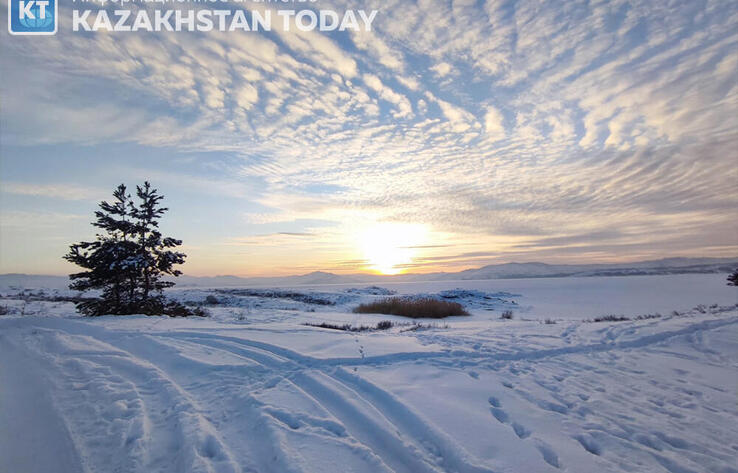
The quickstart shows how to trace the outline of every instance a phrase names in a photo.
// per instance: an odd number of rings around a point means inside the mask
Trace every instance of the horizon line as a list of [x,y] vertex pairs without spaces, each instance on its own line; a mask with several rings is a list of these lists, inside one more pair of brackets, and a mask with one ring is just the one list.
[[[369,276],[385,278],[396,278],[406,276],[418,276],[438,274],[457,274],[465,271],[476,270],[491,266],[499,266],[515,264],[541,264],[551,266],[589,266],[645,263],[681,259],[706,260],[735,260],[725,262],[738,262],[738,255],[733,256],[670,256],[652,259],[639,259],[615,262],[559,263],[550,263],[543,261],[509,261],[501,263],[493,263],[470,267],[456,271],[405,272],[394,274],[384,274],[377,272],[364,271],[346,272],[336,272],[324,269],[317,269],[303,273],[299,273],[279,275],[245,275],[229,274],[199,275],[184,273],[180,276],[198,278],[217,278],[230,277],[244,279],[273,279],[306,276],[317,273],[322,273],[340,276]],[[25,276],[54,277],[68,277],[71,273],[36,273],[14,272],[3,272],[0,276],[18,275]]]

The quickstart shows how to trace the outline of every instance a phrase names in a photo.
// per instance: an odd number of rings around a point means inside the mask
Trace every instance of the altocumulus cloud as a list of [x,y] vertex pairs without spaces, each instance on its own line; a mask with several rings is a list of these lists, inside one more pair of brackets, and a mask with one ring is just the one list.
[[[262,221],[325,220],[338,227],[355,218],[424,223],[470,249],[471,241],[522,256],[521,250],[549,255],[557,248],[582,248],[582,254],[597,258],[598,241],[620,256],[653,253],[661,237],[673,253],[729,254],[738,248],[729,234],[738,200],[735,188],[736,115],[738,107],[738,4],[729,1],[669,3],[612,1],[595,4],[585,1],[537,2],[368,0],[360,8],[379,11],[369,32],[308,32],[79,34],[63,31],[52,40],[3,37],[2,62],[13,65],[2,85],[4,142],[26,147],[58,142],[82,144],[127,142],[182,151],[213,151],[239,158],[235,175],[263,179],[266,189],[258,196]],[[320,185],[341,190],[310,197],[293,189]],[[337,10],[356,8],[356,1],[321,1],[320,6]],[[31,76],[19,93],[10,84]],[[646,245],[643,228],[654,228]],[[682,246],[672,240],[684,233]],[[590,253],[580,235],[592,244]]]

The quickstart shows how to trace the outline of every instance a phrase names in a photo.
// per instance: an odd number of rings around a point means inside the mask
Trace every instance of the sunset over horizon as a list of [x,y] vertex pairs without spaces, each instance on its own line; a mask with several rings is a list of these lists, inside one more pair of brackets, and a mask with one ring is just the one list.
[[738,421],[738,0],[0,0],[0,144],[0,473],[738,473]]
[[736,134],[737,85],[736,6],[730,2],[677,2],[667,8],[657,3],[601,2],[523,3],[460,1],[319,1],[321,11],[338,11],[345,27],[328,31],[306,30],[312,17],[280,14],[275,4],[249,4],[251,9],[273,19],[270,31],[138,31],[134,33],[70,30],[71,4],[60,3],[61,28],[55,36],[14,36],[0,51],[3,64],[2,100],[0,273],[66,274],[73,267],[61,259],[70,242],[93,237],[92,214],[120,182],[132,188],[147,180],[162,193],[169,209],[162,229],[184,241],[186,275],[276,276],[320,271],[392,274],[459,270],[506,262],[593,263],[641,261],[672,257],[738,257]]

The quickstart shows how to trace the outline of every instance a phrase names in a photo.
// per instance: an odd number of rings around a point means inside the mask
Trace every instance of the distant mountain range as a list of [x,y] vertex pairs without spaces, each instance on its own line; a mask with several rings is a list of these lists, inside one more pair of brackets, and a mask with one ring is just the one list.
[[477,269],[471,269],[455,273],[437,273],[433,275],[434,279],[446,280],[495,279],[516,279],[520,278],[610,276],[653,275],[699,273],[714,273],[731,272],[738,267],[738,258],[668,258],[659,260],[630,263],[605,264],[555,265],[543,263],[511,263],[485,266]]
[[[389,276],[366,274],[341,275],[319,271],[301,275],[281,277],[259,277],[245,278],[233,276],[197,277],[184,275],[177,279],[178,286],[203,287],[264,286],[299,286],[341,284],[377,284],[393,282],[440,281],[535,278],[610,276],[654,275],[701,273],[729,273],[738,268],[738,258],[668,258],[659,260],[628,263],[606,264],[558,265],[537,262],[496,264],[457,272],[443,272],[423,274],[408,274]],[[53,276],[14,274],[0,275],[0,286],[4,287],[13,286],[24,287],[67,288],[68,278],[61,276]]]

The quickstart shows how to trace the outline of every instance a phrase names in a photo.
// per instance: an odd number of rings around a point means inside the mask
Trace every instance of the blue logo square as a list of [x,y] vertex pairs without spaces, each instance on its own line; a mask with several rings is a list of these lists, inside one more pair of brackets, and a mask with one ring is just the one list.
[[9,0],[8,7],[8,28],[10,33],[16,35],[52,35],[56,33],[58,20],[58,0]]

